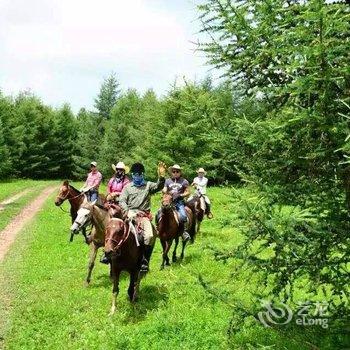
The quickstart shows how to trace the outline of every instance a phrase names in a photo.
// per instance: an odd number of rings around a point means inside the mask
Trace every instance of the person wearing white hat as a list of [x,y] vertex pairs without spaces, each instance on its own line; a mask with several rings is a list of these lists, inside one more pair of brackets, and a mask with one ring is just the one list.
[[116,202],[121,193],[123,189],[130,181],[128,177],[126,175],[129,171],[129,167],[128,167],[121,161],[116,164],[112,164],[112,169],[113,169],[115,173],[113,177],[109,180],[107,187],[107,195],[106,199],[109,201],[113,201]]
[[206,191],[208,180],[205,176],[206,174],[205,170],[203,168],[199,168],[197,171],[198,176],[194,178],[194,179],[191,185],[192,186],[196,188],[196,191],[199,196],[203,196],[204,199],[206,204],[205,207],[205,212],[207,216],[209,219],[213,218],[213,214],[211,212],[211,205],[210,200],[206,194]]
[[[185,198],[190,195],[190,188],[188,180],[182,177],[182,168],[177,164],[172,165],[174,166],[169,167],[169,171],[172,176],[166,180],[164,186],[163,193],[168,193],[172,195],[175,207],[179,214],[181,223],[185,225],[187,221],[187,216],[185,208]],[[188,241],[191,238],[185,227],[182,237],[184,241]]]
[[94,201],[98,199],[98,191],[100,184],[102,180],[102,174],[98,171],[97,167],[97,163],[93,160],[90,164],[90,171],[88,174],[87,179],[81,191],[86,193],[88,201]]

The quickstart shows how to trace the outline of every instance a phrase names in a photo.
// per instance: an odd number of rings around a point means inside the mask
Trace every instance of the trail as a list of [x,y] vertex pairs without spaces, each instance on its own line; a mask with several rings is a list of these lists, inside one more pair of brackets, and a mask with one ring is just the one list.
[[31,191],[31,189],[27,189],[23,191],[19,193],[18,193],[15,195],[4,200],[5,201],[0,202],[0,211],[4,210],[6,205],[10,204],[14,202],[20,198],[24,196],[29,192]]
[[[21,210],[21,211],[0,233],[0,262],[2,261],[10,247],[13,242],[14,242],[17,235],[30,220],[35,216],[42,206],[49,195],[56,189],[57,189],[57,185],[53,185],[44,189],[34,200]],[[23,192],[22,192],[16,196],[23,195]],[[8,199],[7,201],[16,197],[15,196]],[[0,203],[3,204],[4,202]]]

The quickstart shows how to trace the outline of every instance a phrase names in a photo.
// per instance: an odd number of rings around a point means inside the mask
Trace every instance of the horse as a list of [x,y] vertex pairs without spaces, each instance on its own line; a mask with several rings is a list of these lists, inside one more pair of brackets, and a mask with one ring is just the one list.
[[[73,224],[77,216],[77,213],[80,207],[84,201],[85,197],[84,193],[76,189],[76,188],[69,184],[69,181],[65,180],[61,186],[55,200],[55,205],[59,207],[60,207],[65,200],[69,200],[71,208],[70,209],[71,222]],[[86,230],[85,226],[82,232],[85,238],[85,240],[87,243]],[[74,236],[71,236],[71,242],[73,237]]]
[[113,293],[112,304],[110,314],[114,314],[116,307],[116,301],[119,291],[119,279],[121,271],[127,271],[130,276],[130,281],[128,289],[129,300],[133,303],[136,299],[141,278],[140,270],[142,257],[142,250],[135,236],[130,229],[130,224],[128,220],[124,221],[119,218],[111,218],[108,223],[105,233],[105,254],[110,260],[110,275],[113,281],[113,286],[112,295]]
[[[77,216],[71,228],[72,234],[76,234],[90,223],[92,223],[92,230],[91,234],[88,239],[88,243],[90,246],[90,254],[88,266],[88,272],[86,280],[86,285],[90,284],[92,271],[94,266],[97,254],[98,249],[104,246],[105,242],[105,230],[111,216],[108,210],[103,207],[97,206],[95,202],[91,202],[85,201],[81,207],[78,211]],[[120,213],[121,216],[121,210]]]
[[[180,224],[177,212],[174,205],[172,195],[170,194],[164,194],[162,198],[159,218],[157,224],[157,229],[160,240],[163,248],[161,269],[163,269],[165,265],[169,266],[170,264],[168,254],[172,244],[172,241],[175,240],[175,245],[174,250],[172,256],[172,261],[175,262],[177,261],[176,250],[179,242],[179,238],[183,232],[184,229],[183,224]],[[188,220],[188,232],[190,235],[193,244],[196,232],[196,218],[194,214],[192,209],[187,206],[185,207],[186,211]],[[186,244],[187,242],[182,241],[182,251],[180,257],[183,260]]]
[[190,207],[195,214],[196,218],[196,234],[198,234],[200,230],[201,224],[204,218],[205,214],[205,208],[206,204],[203,195],[196,193],[186,202],[186,205]]

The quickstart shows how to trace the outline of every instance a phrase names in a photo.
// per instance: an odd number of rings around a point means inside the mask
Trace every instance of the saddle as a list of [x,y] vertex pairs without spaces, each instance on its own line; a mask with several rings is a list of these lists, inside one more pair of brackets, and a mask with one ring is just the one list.
[[[153,217],[151,212],[138,212],[136,216],[134,218],[133,216],[132,222],[135,228],[138,242],[142,244],[143,244],[144,240],[143,236],[142,219],[143,218],[148,218],[150,222],[151,221],[153,220]],[[154,230],[153,224],[152,226],[153,230]]]

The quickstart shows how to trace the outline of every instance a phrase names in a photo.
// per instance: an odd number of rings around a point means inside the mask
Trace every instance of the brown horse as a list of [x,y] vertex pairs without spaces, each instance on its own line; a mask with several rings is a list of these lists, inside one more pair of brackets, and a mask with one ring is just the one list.
[[[70,212],[72,224],[75,220],[77,216],[78,211],[85,199],[85,197],[84,193],[78,190],[69,184],[68,180],[64,181],[61,187],[60,188],[55,200],[55,205],[57,206],[61,206],[64,201],[68,200],[70,204],[71,208],[70,207]],[[86,241],[86,229],[85,226],[82,232]],[[71,242],[73,237],[74,236],[71,236]]]
[[201,224],[204,218],[205,212],[205,203],[204,198],[202,195],[194,194],[190,200],[186,202],[186,205],[190,207],[195,214],[196,216],[196,234],[198,234],[200,230]]
[[91,280],[91,276],[94,265],[96,258],[97,252],[99,248],[104,246],[105,240],[105,230],[109,221],[110,217],[109,212],[105,208],[95,205],[95,202],[91,202],[85,201],[81,207],[78,211],[77,216],[71,227],[72,234],[76,234],[90,223],[93,225],[91,235],[88,239],[88,243],[90,246],[90,254],[88,268],[88,274],[86,280],[87,286]]
[[[172,195],[168,194],[164,194],[161,202],[161,206],[159,218],[157,224],[157,229],[158,233],[163,249],[163,254],[162,252],[163,260],[161,265],[161,269],[163,269],[165,265],[169,266],[170,264],[168,254],[172,244],[172,242],[175,238],[175,245],[174,250],[172,256],[172,261],[175,262],[177,261],[176,250],[179,242],[179,238],[182,234],[184,230],[183,224],[179,224],[179,219],[173,201]],[[185,207],[186,211],[188,220],[188,232],[190,235],[193,244],[196,232],[196,218],[193,213],[192,209],[187,206]],[[184,251],[186,246],[186,242],[182,241],[182,251],[180,257],[182,260],[184,256]]]
[[110,314],[114,314],[116,307],[116,301],[119,291],[119,279],[121,271],[127,271],[130,276],[130,281],[128,289],[128,294],[131,302],[135,301],[137,296],[140,280],[141,279],[140,270],[142,255],[142,251],[137,241],[135,236],[131,231],[129,222],[118,218],[111,218],[107,226],[105,234],[105,254],[110,260],[110,275],[113,281],[113,296]]

